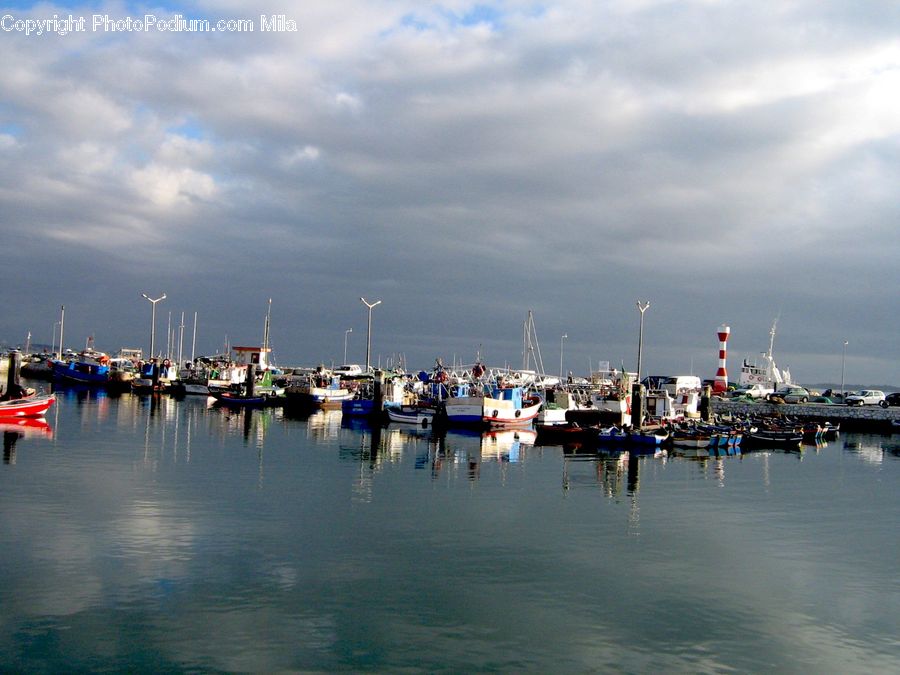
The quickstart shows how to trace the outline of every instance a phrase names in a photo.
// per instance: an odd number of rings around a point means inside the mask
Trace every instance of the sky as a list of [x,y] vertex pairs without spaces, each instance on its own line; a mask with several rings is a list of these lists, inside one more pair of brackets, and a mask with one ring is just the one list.
[[[0,340],[50,342],[65,305],[65,346],[80,349],[91,335],[97,348],[150,347],[151,305],[141,295],[168,297],[157,305],[156,344],[165,346],[170,325],[188,352],[197,312],[197,354],[261,342],[270,298],[274,360],[283,365],[341,362],[365,362],[368,311],[359,298],[383,301],[372,311],[371,362],[403,356],[409,368],[429,368],[436,358],[522,367],[523,323],[532,311],[545,371],[583,373],[601,361],[636,369],[641,300],[651,303],[644,315],[643,373],[715,375],[718,355],[717,326],[729,324],[728,371],[735,380],[742,360],[765,351],[776,318],[775,358],[797,381],[900,385],[898,176],[900,164],[900,4],[886,1],[569,0],[430,3],[399,0],[310,2],[12,3],[0,1],[0,277],[8,301],[0,314]],[[171,18],[250,23],[254,30],[189,32]],[[49,19],[84,18],[84,31],[29,31],[27,20]],[[264,31],[261,16],[283,15],[282,30]]]

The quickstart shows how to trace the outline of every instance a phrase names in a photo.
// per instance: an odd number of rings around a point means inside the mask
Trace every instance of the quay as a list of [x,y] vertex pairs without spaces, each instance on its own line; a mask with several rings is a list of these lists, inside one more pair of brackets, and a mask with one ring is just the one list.
[[848,406],[837,404],[781,404],[762,401],[757,402],[731,401],[714,397],[710,401],[711,412],[718,415],[749,416],[785,416],[804,421],[839,424],[842,431],[891,434],[895,429],[894,422],[900,420],[900,407],[883,408],[875,405],[860,406]]

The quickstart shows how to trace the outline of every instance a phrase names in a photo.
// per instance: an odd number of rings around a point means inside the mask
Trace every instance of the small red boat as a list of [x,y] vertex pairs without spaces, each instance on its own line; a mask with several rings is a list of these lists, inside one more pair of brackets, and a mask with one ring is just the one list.
[[18,418],[25,417],[38,417],[43,416],[55,400],[54,394],[40,394],[18,399],[12,399],[4,401],[0,401],[0,419]]

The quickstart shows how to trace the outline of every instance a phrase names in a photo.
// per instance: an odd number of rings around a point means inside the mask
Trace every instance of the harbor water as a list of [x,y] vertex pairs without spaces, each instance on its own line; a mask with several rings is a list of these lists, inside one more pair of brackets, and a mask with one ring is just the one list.
[[761,449],[721,458],[606,456],[536,444],[532,431],[479,434],[348,424],[337,411],[292,417],[280,410],[232,411],[207,406],[206,399],[175,399],[71,389],[60,391],[44,425],[5,430],[0,479],[0,670],[28,672],[374,671],[887,673],[900,671],[900,436],[843,434],[833,441],[794,452]]

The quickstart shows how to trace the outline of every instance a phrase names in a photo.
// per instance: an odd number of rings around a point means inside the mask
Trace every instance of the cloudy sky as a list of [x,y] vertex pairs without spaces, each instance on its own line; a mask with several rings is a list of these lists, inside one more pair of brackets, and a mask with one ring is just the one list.
[[[646,299],[644,372],[715,374],[718,324],[730,324],[729,372],[736,377],[741,358],[766,350],[771,322],[779,317],[775,356],[801,382],[839,381],[845,338],[847,382],[900,385],[898,174],[900,170],[900,5],[890,1],[530,0],[416,2],[404,0],[335,0],[326,3],[216,2],[36,4],[0,2],[0,237],[0,263],[7,304],[0,316],[0,339],[21,344],[27,332],[48,344],[64,304],[66,346],[79,347],[92,334],[99,348],[149,347],[151,306],[140,294],[168,297],[157,306],[157,345],[185,312],[185,345],[198,312],[197,352],[261,342],[268,298],[272,298],[272,344],[280,364],[341,361],[347,328],[350,361],[365,361],[366,310],[358,297],[383,301],[373,312],[372,361],[403,353],[411,367],[428,366],[436,356],[521,366],[523,322],[532,309],[546,371],[557,372],[562,341],[565,369],[583,373],[600,359],[636,367],[639,315],[635,301]],[[158,20],[252,21],[253,32],[134,29],[149,13]],[[84,31],[26,34],[27,19],[84,17]],[[287,31],[262,31],[261,15],[284,14]],[[124,23],[95,25],[95,15]]]

